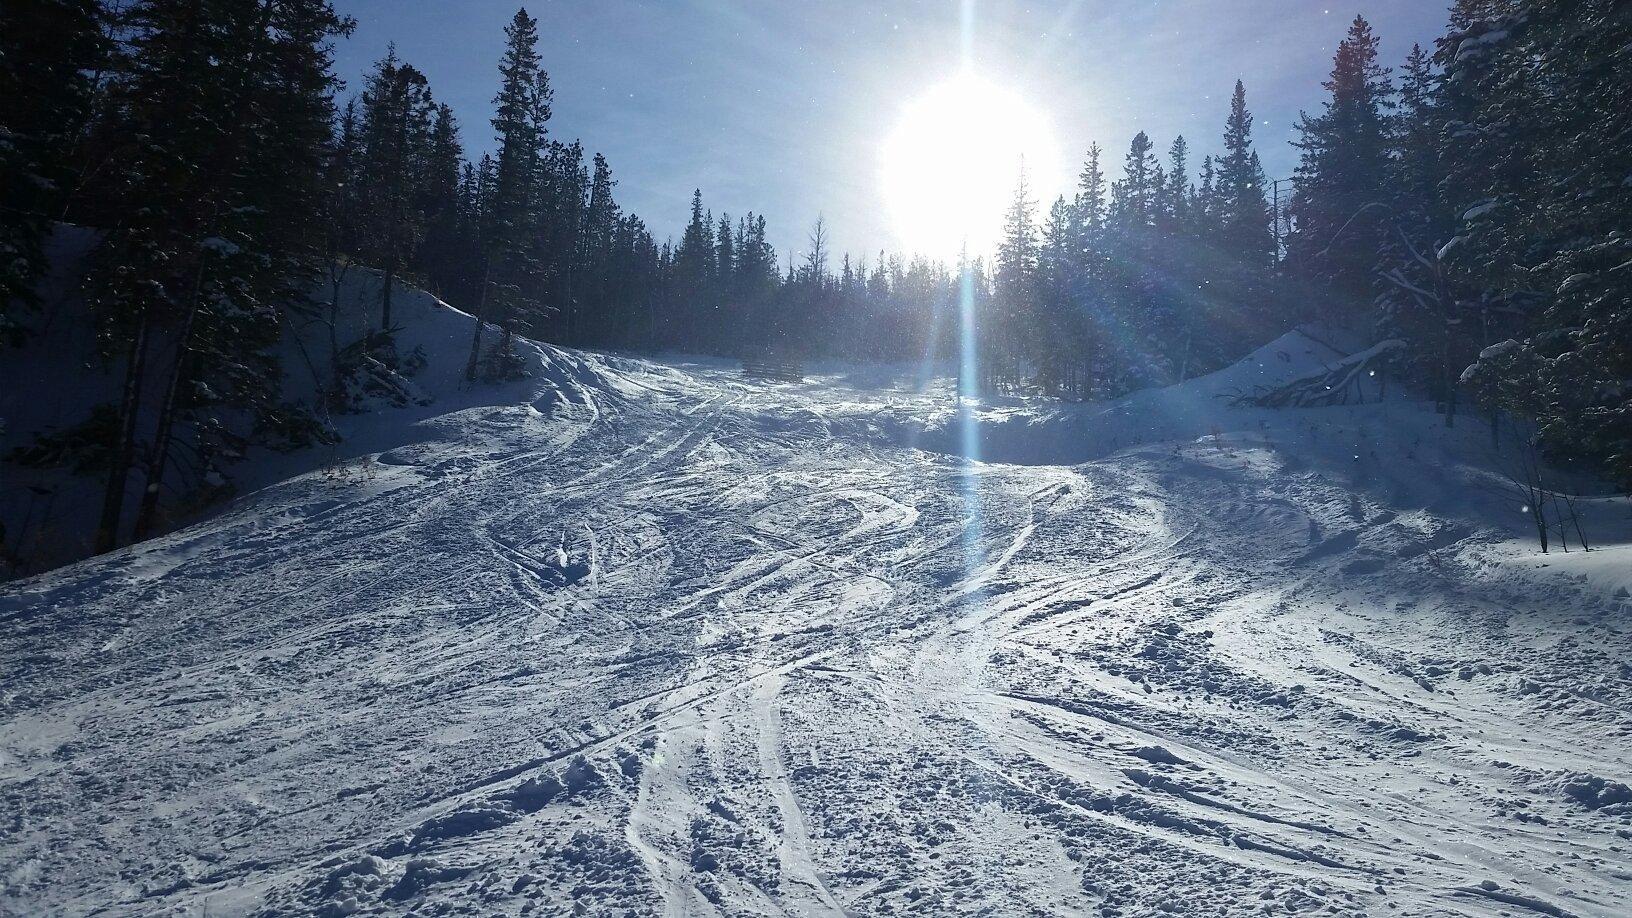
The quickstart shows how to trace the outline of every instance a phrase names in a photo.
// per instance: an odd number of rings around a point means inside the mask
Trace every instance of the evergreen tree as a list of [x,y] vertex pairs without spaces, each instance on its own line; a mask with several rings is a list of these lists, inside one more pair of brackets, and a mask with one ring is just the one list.
[[394,287],[403,267],[414,262],[427,218],[423,185],[429,166],[432,120],[436,112],[425,77],[416,68],[399,62],[393,45],[371,74],[362,98],[362,164],[359,173],[364,204],[363,245],[367,258],[382,270],[380,330],[388,336],[393,330],[391,310]]
[[340,338],[342,293],[347,279],[363,254],[365,199],[363,175],[362,133],[357,98],[351,98],[341,108],[324,169],[320,217],[323,227],[321,259],[328,282],[328,301],[320,319],[326,330],[329,357],[326,380],[320,380],[322,407],[326,410],[343,407],[344,381],[346,370]]
[[1457,219],[1442,256],[1460,295],[1481,301],[1485,341],[1513,331],[1512,343],[1488,349],[1467,376],[1485,392],[1507,392],[1493,406],[1537,422],[1540,441],[1555,457],[1586,460],[1627,486],[1632,486],[1632,287],[1632,244],[1624,220],[1632,210],[1632,80],[1632,20],[1617,0],[1493,0],[1458,5],[1460,25],[1439,46],[1437,59],[1445,69],[1446,142],[1442,151],[1448,202]]
[[701,325],[707,312],[704,305],[708,296],[715,254],[711,218],[705,214],[700,188],[693,193],[690,219],[674,252],[673,281],[677,308],[675,318],[678,324],[669,330],[671,344],[685,348],[698,348],[705,332]]
[[[1162,267],[1171,255],[1157,229],[1155,218],[1163,180],[1150,138],[1141,131],[1132,140],[1124,160],[1124,177],[1112,185],[1108,240],[1108,278],[1104,286],[1099,319],[1105,339],[1116,342],[1120,353],[1101,352],[1101,371],[1118,390],[1167,377],[1173,351],[1171,338],[1175,305],[1163,290],[1169,284]],[[1115,368],[1105,365],[1114,358]]]
[[108,65],[112,51],[104,34],[103,9],[97,0],[33,0],[0,6],[0,136],[0,347],[21,342],[25,334],[12,309],[35,301],[34,285],[45,269],[43,243],[63,209],[74,178],[69,164],[90,116],[96,86],[92,74]]
[[718,220],[715,235],[715,276],[713,297],[716,307],[713,323],[717,348],[724,353],[737,353],[740,330],[739,280],[737,273],[737,242],[729,215],[722,213]]
[[1187,376],[1195,363],[1213,366],[1284,331],[1290,317],[1276,314],[1271,275],[1276,259],[1273,217],[1266,193],[1266,179],[1252,141],[1252,113],[1247,109],[1244,83],[1236,81],[1223,137],[1223,155],[1204,168],[1198,231],[1209,244],[1196,250],[1182,283],[1184,297],[1192,304],[1184,311],[1181,378]]
[[[196,484],[212,482],[223,463],[241,455],[249,432],[276,446],[310,442],[312,428],[279,402],[279,371],[269,351],[278,334],[280,309],[302,308],[312,284],[311,258],[322,237],[316,226],[324,187],[325,143],[333,117],[329,38],[351,28],[324,0],[290,0],[277,4],[196,3],[185,0],[139,0],[120,23],[132,46],[130,72],[115,89],[107,138],[118,138],[102,155],[114,164],[112,184],[96,189],[124,218],[104,235],[88,290],[109,355],[123,357],[126,383],[117,410],[120,423],[95,543],[100,552],[118,544],[130,470],[140,452],[145,478],[133,532],[138,540],[155,530],[178,435],[189,436],[189,469]],[[251,432],[229,424],[229,415],[251,417]]]
[[1169,233],[1187,233],[1193,228],[1192,209],[1194,193],[1189,176],[1189,144],[1181,134],[1169,148],[1169,162],[1162,191],[1161,211]]
[[341,283],[361,251],[361,225],[363,206],[362,143],[357,99],[348,100],[341,110],[330,147],[323,183],[325,190],[323,213],[324,236],[323,257],[329,271],[331,283],[331,308],[337,308]]
[[1052,204],[1043,226],[1038,258],[1036,293],[1036,318],[1028,348],[1036,355],[1040,386],[1047,393],[1065,392],[1075,396],[1081,391],[1076,371],[1083,344],[1073,297],[1079,286],[1075,276],[1077,261],[1074,250],[1076,232],[1074,207],[1061,195]]
[[581,331],[581,297],[584,285],[584,236],[591,181],[581,142],[548,144],[534,197],[538,202],[536,230],[531,241],[531,259],[538,271],[527,299],[528,309],[523,318],[523,328],[536,337],[549,337],[548,320],[555,319],[562,340],[575,344]]
[[1429,53],[1415,45],[1402,70],[1398,110],[1392,121],[1388,210],[1380,260],[1378,332],[1382,336],[1406,340],[1412,370],[1439,403],[1448,423],[1454,422],[1459,372],[1473,360],[1483,336],[1471,337],[1463,331],[1464,320],[1473,317],[1465,307],[1466,300],[1453,294],[1437,252],[1450,235],[1453,214],[1446,208],[1440,185],[1444,177],[1441,154],[1444,115],[1440,108],[1438,76]]
[[735,249],[729,215],[722,213],[718,221],[715,235],[716,253],[715,259],[717,284],[723,290],[727,290],[731,287],[734,276]]
[[431,292],[444,299],[462,302],[470,284],[470,266],[480,258],[468,234],[464,210],[466,190],[465,162],[457,121],[450,105],[436,105],[423,150],[423,168],[414,209],[423,216],[424,232],[415,267]]
[[1218,163],[1214,187],[1221,245],[1227,256],[1244,268],[1266,271],[1274,260],[1274,241],[1271,212],[1265,189],[1267,182],[1252,144],[1252,115],[1246,108],[1244,83],[1236,81],[1224,138],[1224,155]]
[[1101,166],[1102,151],[1097,143],[1091,147],[1079,177],[1074,207],[1077,212],[1077,222],[1083,232],[1092,236],[1103,231],[1106,215],[1107,180]]
[[1387,110],[1392,106],[1389,71],[1377,63],[1378,40],[1364,17],[1357,17],[1336,53],[1331,77],[1323,85],[1331,94],[1320,117],[1301,116],[1299,125],[1301,158],[1290,208],[1296,227],[1289,241],[1289,256],[1296,269],[1330,300],[1327,315],[1351,319],[1369,303],[1377,254],[1383,237],[1388,163]]
[[745,220],[744,231],[737,237],[737,252],[734,259],[741,316],[745,327],[737,333],[738,349],[764,348],[776,336],[779,317],[776,312],[776,302],[780,279],[777,269],[777,255],[767,240],[765,216],[750,213]]
[[1430,54],[1419,45],[1414,45],[1402,69],[1398,107],[1392,123],[1391,143],[1394,163],[1390,176],[1390,186],[1394,193],[1396,216],[1405,211],[1412,223],[1425,226],[1444,224],[1438,214],[1443,172],[1440,162],[1443,117],[1438,105],[1439,80]]
[[982,356],[983,388],[989,390],[1017,379],[1020,369],[1021,356],[1038,334],[1037,306],[1039,251],[1036,203],[1032,198],[1028,179],[1022,167],[1005,219],[1003,232],[996,258],[995,285],[991,311],[980,325]]
[[1154,147],[1148,135],[1141,131],[1133,139],[1124,161],[1124,178],[1112,186],[1111,218],[1118,227],[1124,230],[1148,227],[1152,225],[1161,184],[1158,180],[1159,166],[1153,152]]
[[1074,299],[1086,309],[1101,300],[1108,280],[1107,245],[1107,180],[1101,165],[1102,151],[1098,144],[1092,144],[1079,177],[1073,204],[1073,225],[1076,235],[1073,256]]
[[1222,220],[1223,206],[1217,188],[1217,175],[1214,158],[1210,155],[1204,157],[1199,184],[1197,188],[1194,215],[1197,231],[1205,237],[1213,237],[1219,234]]
[[520,8],[505,29],[506,47],[500,63],[501,86],[494,100],[496,111],[491,123],[497,138],[497,155],[493,160],[485,210],[488,224],[484,231],[484,276],[467,373],[469,380],[477,377],[483,325],[491,313],[501,332],[488,365],[490,375],[504,379],[520,372],[512,341],[517,323],[530,304],[529,297],[536,296],[541,270],[533,244],[538,232],[541,207],[539,192],[552,94],[537,49],[537,21]]
[[623,267],[618,258],[620,218],[618,206],[613,198],[614,181],[605,157],[595,153],[582,241],[585,278],[582,298],[588,313],[585,317],[585,335],[592,341],[607,341],[614,324],[611,312],[618,305],[613,298],[614,281],[613,272]]

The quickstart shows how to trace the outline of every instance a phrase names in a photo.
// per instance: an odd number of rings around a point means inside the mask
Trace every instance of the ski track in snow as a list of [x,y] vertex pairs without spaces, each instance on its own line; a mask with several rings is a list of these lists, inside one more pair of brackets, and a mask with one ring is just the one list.
[[[905,391],[749,384],[720,369],[553,353],[549,391],[527,406],[472,408],[444,422],[451,438],[388,451],[367,481],[304,476],[255,494],[213,521],[0,591],[0,914],[1156,915],[1625,915],[1632,902],[1632,690],[1625,602],[1514,572],[1473,525],[1382,502],[1385,491],[1262,437],[1213,437],[1134,448],[1078,466],[981,465],[901,447],[874,418],[944,411],[944,399]],[[567,577],[558,548],[583,570]]]

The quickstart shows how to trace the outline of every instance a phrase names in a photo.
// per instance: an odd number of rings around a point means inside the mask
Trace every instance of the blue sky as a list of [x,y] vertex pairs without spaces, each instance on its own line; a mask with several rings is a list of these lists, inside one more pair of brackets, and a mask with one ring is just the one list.
[[[880,203],[878,148],[907,101],[960,68],[961,17],[959,0],[534,0],[525,5],[541,22],[541,52],[555,89],[554,134],[608,155],[623,206],[641,215],[659,239],[680,233],[695,186],[716,213],[763,212],[779,251],[798,250],[818,213],[826,217],[836,248],[862,254],[903,248]],[[1064,158],[1075,164],[1092,140],[1106,148],[1117,175],[1122,152],[1135,131],[1146,130],[1163,151],[1176,133],[1186,134],[1196,158],[1217,149],[1234,80],[1245,79],[1261,154],[1272,179],[1291,174],[1296,153],[1288,144],[1298,110],[1317,110],[1332,53],[1356,12],[1365,14],[1382,38],[1385,62],[1396,66],[1415,40],[1430,45],[1443,28],[1446,7],[1438,0],[1373,0],[1357,7],[1296,0],[1052,0],[1027,3],[976,0],[972,52],[976,70],[1048,114]],[[491,146],[490,111],[503,29],[518,0],[336,0],[337,8],[358,18],[357,33],[338,47],[337,68],[353,92],[369,64],[394,40],[402,57],[426,72],[438,97],[456,108],[472,156]]]

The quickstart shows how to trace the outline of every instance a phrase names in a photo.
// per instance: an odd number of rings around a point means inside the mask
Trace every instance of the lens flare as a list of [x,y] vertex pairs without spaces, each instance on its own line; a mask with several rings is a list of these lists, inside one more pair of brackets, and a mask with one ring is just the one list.
[[932,88],[907,104],[880,151],[883,195],[892,225],[903,247],[914,252],[950,260],[966,245],[974,255],[988,255],[995,245],[1022,165],[1036,188],[1061,188],[1062,161],[1049,120],[1020,96],[965,71],[954,78]]

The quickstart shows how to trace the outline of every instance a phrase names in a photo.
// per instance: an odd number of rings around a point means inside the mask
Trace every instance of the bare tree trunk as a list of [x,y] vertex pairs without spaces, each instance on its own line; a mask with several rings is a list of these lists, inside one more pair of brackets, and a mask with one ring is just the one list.
[[195,291],[193,306],[189,309],[177,338],[175,359],[169,374],[148,463],[146,481],[134,527],[133,540],[140,541],[150,536],[157,519],[158,506],[179,398],[187,360],[187,347],[199,308]]
[[332,408],[338,406],[341,394],[343,375],[338,342],[339,302],[341,289],[345,278],[350,269],[349,263],[345,267],[335,268],[331,260],[330,274],[331,280],[331,300],[328,317],[328,341],[330,349],[330,374],[329,391],[324,402]]
[[1190,358],[1193,336],[1193,320],[1187,318],[1185,324],[1185,338],[1179,370],[1178,382],[1182,383],[1188,380],[1188,367]]
[[150,313],[144,308],[130,348],[120,406],[120,430],[117,451],[106,483],[102,508],[93,548],[98,555],[116,548],[130,470],[135,454],[135,436],[146,358]]
[[1552,502],[1554,514],[1559,532],[1559,543],[1564,553],[1569,553],[1568,542],[1568,531],[1565,525],[1564,513],[1560,506],[1560,497],[1555,491],[1547,495]]
[[564,273],[564,283],[565,337],[567,346],[578,346],[577,340],[579,317],[573,289],[574,270],[576,266],[576,256],[569,254],[569,260]]
[[394,252],[388,256],[387,264],[384,274],[384,284],[381,296],[382,311],[381,316],[381,331],[390,332],[392,325],[392,292],[397,269],[397,259]]
[[1569,513],[1570,520],[1575,530],[1580,544],[1584,552],[1588,552],[1592,550],[1585,536],[1575,498],[1566,496],[1565,503]]
[[[133,531],[133,540],[140,541],[149,534],[156,520],[158,504],[186,362],[187,347],[201,303],[206,268],[201,253],[195,252],[192,278],[187,301],[188,306],[176,339],[176,357],[169,374],[149,455],[146,481]],[[214,176],[227,175],[237,161],[245,139],[245,125],[239,119],[215,150],[215,166],[211,171]],[[238,67],[238,81],[234,97],[248,102],[249,75],[255,72],[260,57],[258,47]],[[277,4],[276,0],[260,0],[260,13],[257,28],[261,34],[269,27]],[[213,211],[204,223],[201,238],[212,236],[217,232],[221,203],[218,199]]]
[[489,255],[484,262],[484,271],[481,292],[476,310],[472,344],[465,374],[467,382],[475,382],[478,363],[481,339],[491,278],[492,259]]
[[1544,554],[1549,553],[1549,532],[1545,517],[1542,501],[1538,499],[1532,502],[1530,509],[1533,521],[1536,527],[1541,549]]

